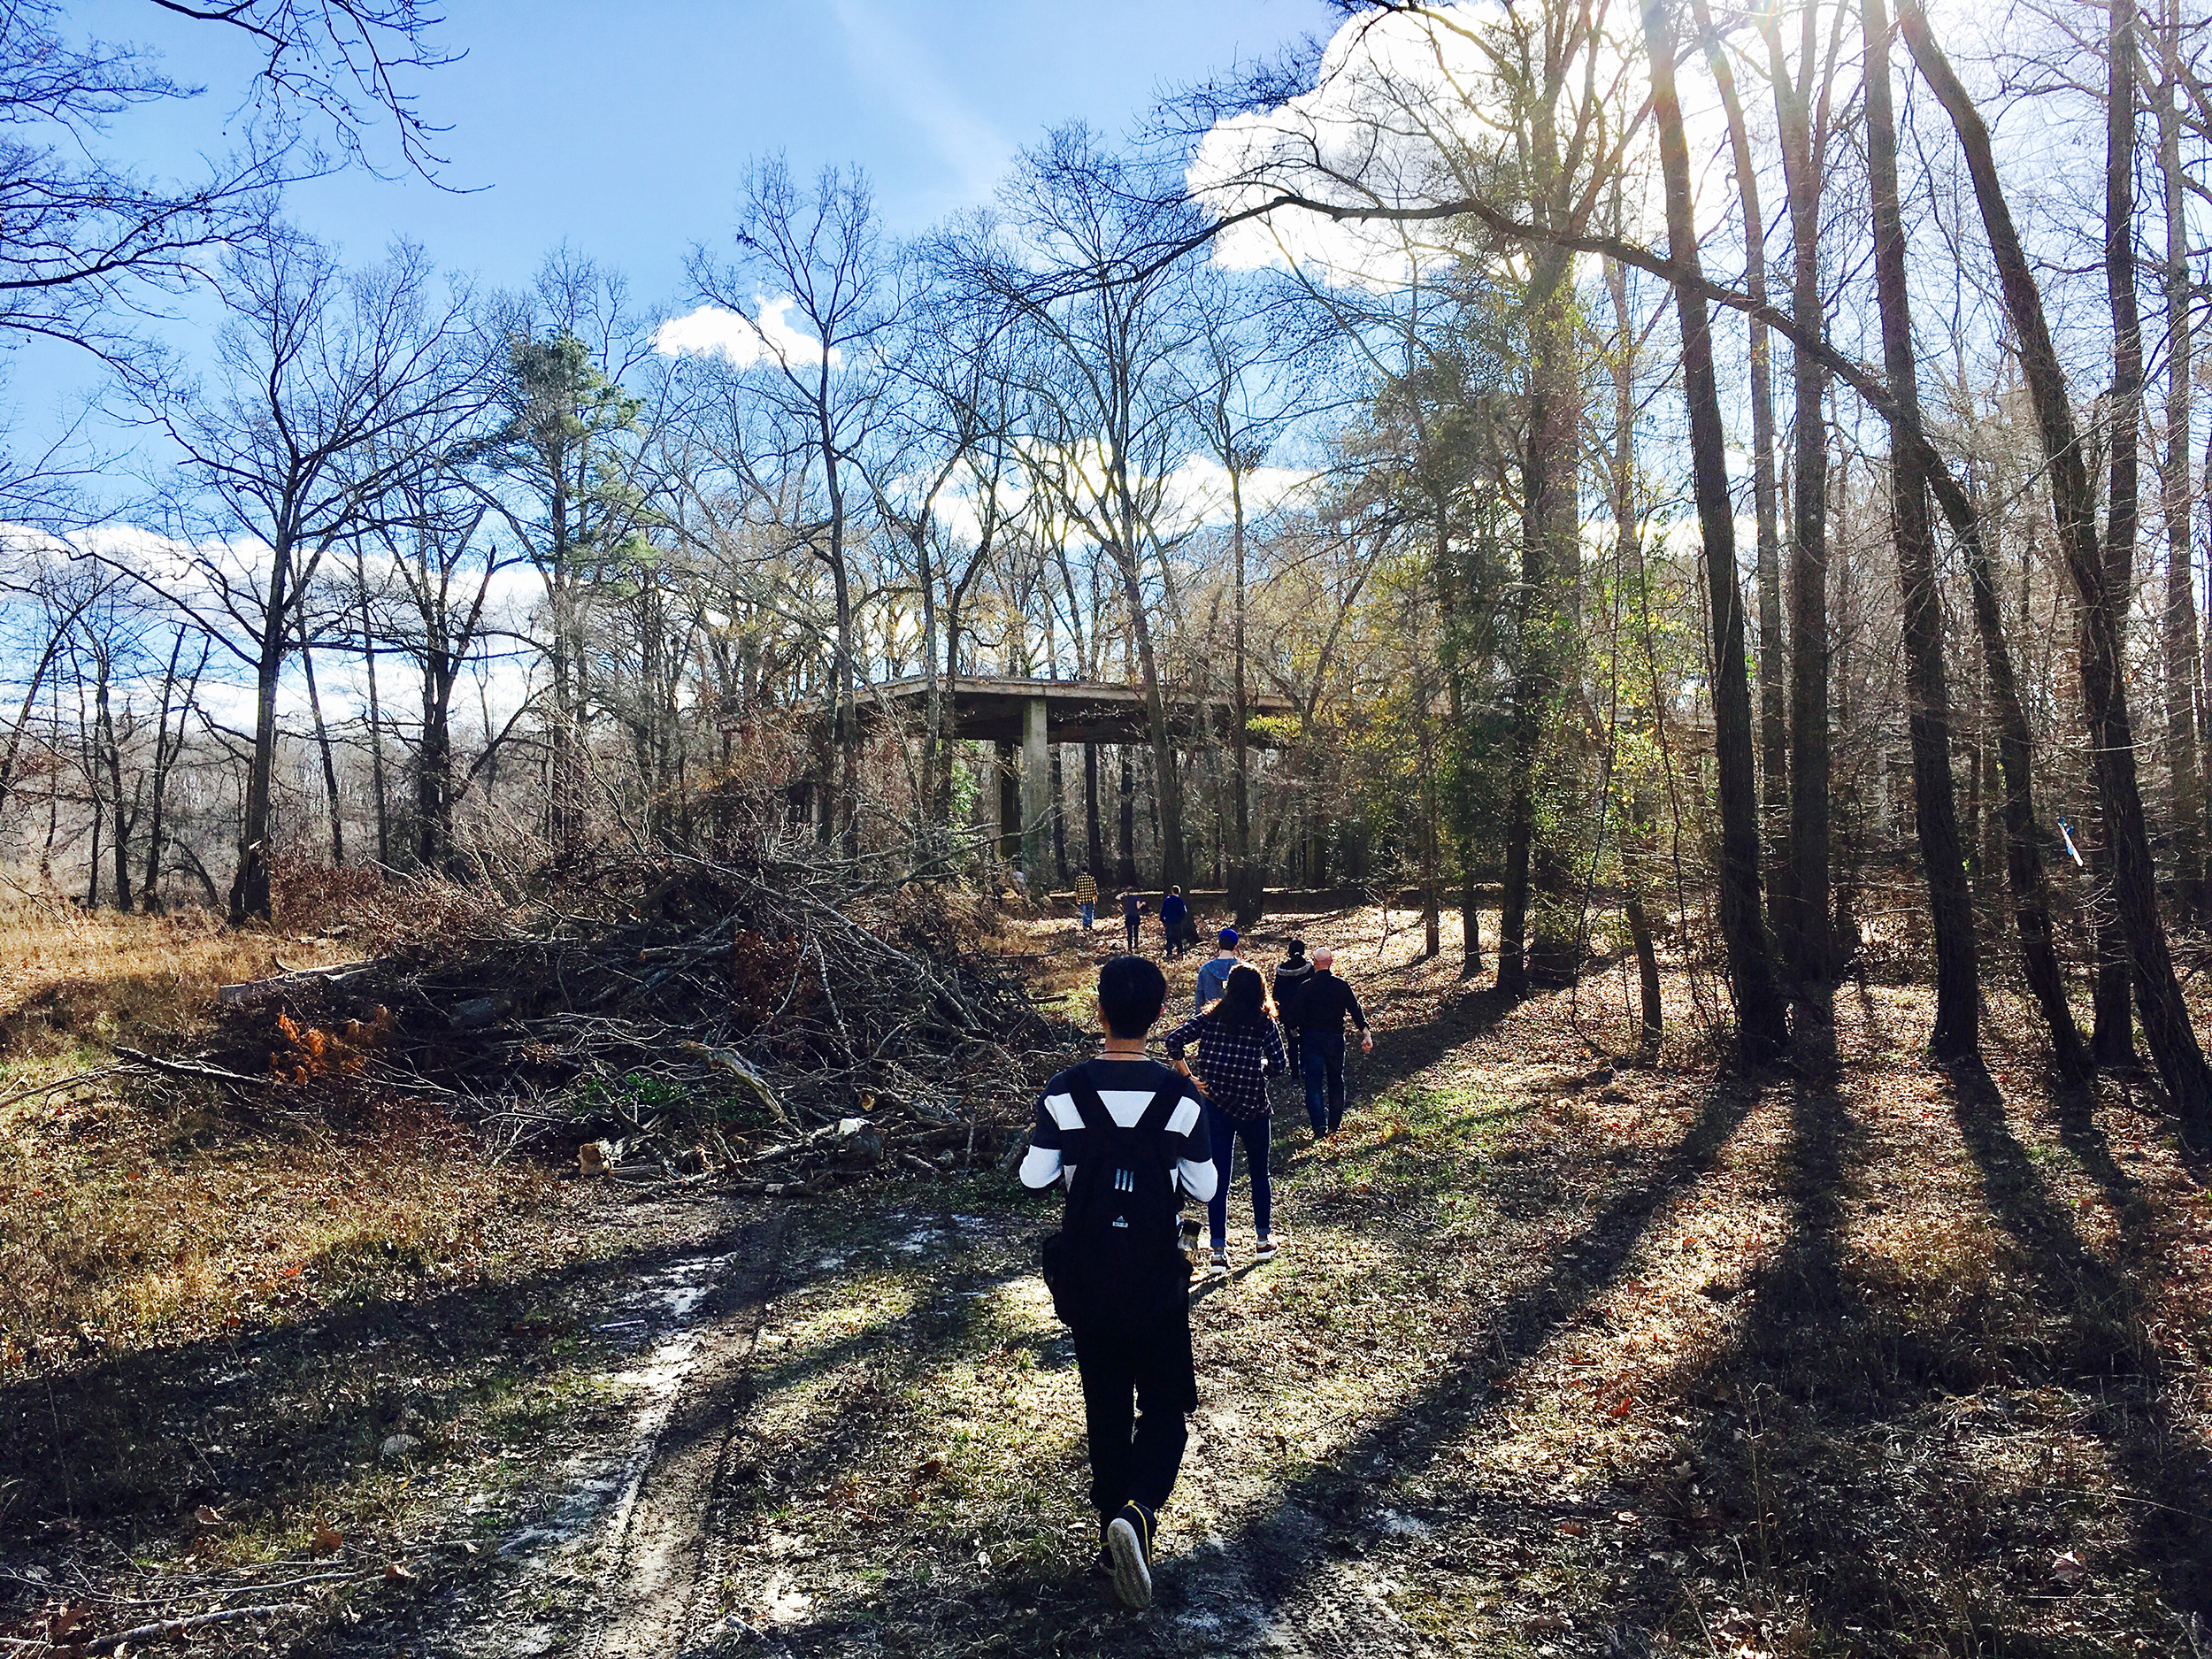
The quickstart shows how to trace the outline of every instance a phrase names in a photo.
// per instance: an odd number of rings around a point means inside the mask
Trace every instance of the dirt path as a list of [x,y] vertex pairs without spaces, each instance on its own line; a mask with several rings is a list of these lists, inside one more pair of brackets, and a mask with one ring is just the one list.
[[[419,1402],[424,1448],[345,1486],[297,1487],[346,1533],[337,1559],[262,1558],[254,1583],[342,1568],[307,1619],[225,1632],[235,1650],[371,1659],[565,1655],[1513,1655],[1520,1657],[2205,1655],[2212,1555],[2212,1194],[2137,1081],[2085,1094],[2053,1090],[1999,1024],[1990,1077],[1949,1078],[1916,1059],[1927,1001],[1916,988],[1862,983],[1839,1001],[1842,1065],[1832,1078],[1732,1077],[1688,1041],[1648,1069],[1604,1060],[1626,1034],[1617,972],[1563,997],[1505,1005],[1357,917],[1295,922],[1348,949],[1383,1033],[1340,1137],[1312,1145],[1292,1100],[1279,1102],[1274,1147],[1280,1258],[1252,1264],[1244,1182],[1231,1200],[1233,1271],[1194,1297],[1202,1406],[1163,1536],[1157,1605],[1131,1616],[1086,1571],[1093,1551],[1073,1352],[1035,1274],[1035,1245],[1057,1210],[996,1175],[863,1184],[797,1202],[694,1195],[615,1208],[560,1275],[299,1332],[205,1380],[177,1370],[173,1392],[227,1390],[273,1425],[315,1399],[291,1365],[377,1402],[337,1452],[357,1457]],[[1077,988],[1092,960],[1087,942],[1041,933],[1040,988]],[[161,1594],[181,1551],[155,1563],[141,1541],[136,1594]]]
[[687,1653],[719,1622],[718,1589],[725,1563],[731,1494],[752,1467],[745,1456],[747,1408],[750,1402],[757,1345],[781,1263],[781,1248],[789,1217],[787,1210],[762,1219],[741,1239],[698,1323],[687,1333],[690,1352],[699,1356],[645,1430],[626,1471],[625,1488],[608,1513],[597,1599],[604,1621],[579,1652],[612,1655]]
[[[1158,1604],[1143,1617],[1120,1611],[1094,1578],[1073,1356],[1033,1275],[1033,1248],[1053,1208],[989,1180],[872,1189],[795,1209],[741,1397],[742,1480],[721,1477],[708,1523],[717,1555],[687,1543],[687,1652],[790,1655],[1566,1655],[2190,1652],[2206,1533],[2202,1180],[2122,1092],[2069,1103],[2004,1062],[1984,1092],[1923,1069],[1912,1053],[1925,1010],[1917,991],[1864,987],[1846,1007],[1844,1068],[1829,1082],[1725,1077],[1692,1053],[1642,1071],[1601,1061],[1610,980],[1587,985],[1578,1018],[1557,998],[1509,1007],[1404,962],[1365,964],[1391,1017],[1344,1135],[1312,1147],[1287,1102],[1277,1116],[1278,1217],[1294,1243],[1274,1263],[1250,1265],[1242,1184],[1231,1208],[1240,1265],[1198,1291],[1194,1312],[1203,1400],[1164,1535]],[[2187,1326],[2144,1343],[2142,1316],[2154,1307]]]

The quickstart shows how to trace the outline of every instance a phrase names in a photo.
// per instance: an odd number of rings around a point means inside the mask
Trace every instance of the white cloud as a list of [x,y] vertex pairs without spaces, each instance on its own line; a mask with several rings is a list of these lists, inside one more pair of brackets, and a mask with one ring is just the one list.
[[[1228,471],[1210,457],[1194,455],[1188,457],[1169,475],[1164,492],[1164,520],[1202,526],[1225,526],[1233,522],[1234,512]],[[1247,522],[1275,509],[1312,480],[1314,474],[1285,467],[1260,466],[1243,474],[1239,492]]]
[[[703,304],[686,316],[664,321],[654,334],[655,349],[664,356],[720,356],[741,369],[767,359],[787,368],[819,365],[824,355],[820,342],[800,331],[787,320],[787,312],[797,302],[787,294],[774,300],[757,297],[757,318],[713,304]],[[827,354],[830,367],[840,366],[841,351],[833,346]]]
[[[1516,153],[1510,93],[1499,84],[1486,42],[1510,60],[1512,22],[1500,0],[1462,2],[1357,14],[1341,25],[1324,52],[1313,88],[1275,107],[1223,119],[1202,139],[1185,177],[1192,196],[1221,218],[1251,211],[1284,192],[1345,209],[1418,207],[1468,196],[1494,157]],[[1225,229],[1214,241],[1211,257],[1225,269],[1300,266],[1331,285],[1382,290],[1402,285],[1419,270],[1458,257],[1448,221],[1338,221],[1303,209],[1278,209]],[[1597,98],[1623,112],[1644,96],[1642,50],[1632,35],[1621,39],[1602,34],[1584,50],[1596,54]],[[1717,95],[1701,77],[1685,76],[1685,123],[1693,156],[1724,150],[1725,134]],[[1655,216],[1652,181],[1631,169],[1628,207],[1632,230]],[[1709,218],[1731,205],[1725,166],[1705,169],[1699,180]],[[1580,96],[1581,67],[1577,65],[1567,96]]]
[[[1281,190],[1346,206],[1403,205],[1432,201],[1448,192],[1455,158],[1495,137],[1479,119],[1489,78],[1480,49],[1467,36],[1497,16],[1489,4],[1462,4],[1415,12],[1361,14],[1342,24],[1324,54],[1314,89],[1271,110],[1237,115],[1217,123],[1202,142],[1186,177],[1193,196],[1222,216],[1250,210]],[[1279,210],[1228,229],[1215,240],[1213,259],[1231,270],[1295,264],[1341,286],[1385,287],[1404,281],[1413,266],[1444,256],[1420,224],[1339,223],[1301,210]]]

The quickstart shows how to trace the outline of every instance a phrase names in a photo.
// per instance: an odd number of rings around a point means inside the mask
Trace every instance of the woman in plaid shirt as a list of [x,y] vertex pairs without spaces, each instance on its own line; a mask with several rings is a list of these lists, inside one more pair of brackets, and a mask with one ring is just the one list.
[[1287,1061],[1262,975],[1249,965],[1240,964],[1230,972],[1222,998],[1164,1036],[1164,1045],[1174,1064],[1187,1077],[1193,1074],[1184,1055],[1192,1041],[1197,1044],[1197,1078],[1205,1094],[1208,1135],[1219,1177],[1209,1204],[1213,1267],[1226,1269],[1226,1202],[1237,1141],[1243,1141],[1252,1191],[1257,1261],[1271,1260],[1279,1242],[1272,1233],[1268,1158],[1271,1124],[1265,1077],[1287,1071]]

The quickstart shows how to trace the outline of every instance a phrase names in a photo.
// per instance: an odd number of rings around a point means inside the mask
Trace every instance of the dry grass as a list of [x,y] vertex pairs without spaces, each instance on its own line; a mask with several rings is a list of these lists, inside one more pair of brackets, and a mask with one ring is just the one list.
[[[1162,1604],[1140,1630],[1080,1574],[1090,1549],[1072,1356],[1034,1280],[1034,1243],[1052,1209],[992,1179],[864,1187],[793,1210],[715,1540],[726,1652],[763,1625],[792,1654],[1313,1651],[1490,1655],[2078,1655],[2201,1653],[2212,1537],[2212,1194],[2139,1079],[2070,1095],[2042,1077],[2017,997],[1993,997],[1987,1082],[1947,1077],[1920,1062],[1930,998],[1905,982],[1846,986],[1833,1078],[1735,1077],[1694,1030],[1686,969],[1669,963],[1670,1044],[1655,1067],[1607,1064],[1631,1046],[1628,978],[1615,965],[1566,997],[1509,1005],[1418,956],[1419,936],[1369,912],[1275,919],[1250,954],[1264,961],[1288,931],[1334,944],[1383,1035],[1341,1138],[1309,1147],[1289,1101],[1278,1107],[1278,1212],[1291,1248],[1209,1289],[1195,1315],[1204,1408],[1170,1516]],[[521,1175],[487,1170],[419,1118],[339,1139],[133,1106],[100,1093],[0,1109],[0,1282],[34,1287],[23,1311],[0,1306],[0,1397],[34,1403],[48,1374],[110,1371],[118,1424],[154,1392],[101,1354],[179,1341],[200,1370],[163,1373],[202,1425],[162,1474],[102,1468],[119,1503],[136,1489],[174,1538],[194,1503],[259,1494],[241,1556],[297,1548],[308,1509],[397,1541],[429,1525],[434,1496],[522,1488],[594,1410],[592,1337],[518,1333],[577,1325],[588,1288],[636,1271],[611,1255],[595,1268],[572,1204]],[[69,949],[97,976],[143,977],[142,954],[170,951],[206,985],[245,972],[226,943],[122,926],[105,959],[84,940],[8,944],[0,1019],[62,982],[42,959]],[[1119,941],[1042,921],[1005,944],[1079,1020],[1094,964]],[[377,1436],[411,1423],[427,1442],[405,1482],[376,1460]],[[191,995],[132,1002],[134,1021],[193,1018]],[[98,1048],[57,1043],[32,1065],[97,1059]],[[1231,1231],[1245,1260],[1250,1215],[1239,1181]],[[225,1334],[265,1338],[233,1371]],[[1180,1007],[1200,956],[1171,973]]]
[[[436,1118],[387,1113],[362,1132],[341,1137],[312,1126],[251,1125],[213,1101],[127,1091],[105,1078],[0,1105],[0,1375],[88,1360],[104,1348],[168,1343],[289,1317],[307,1307],[386,1294],[397,1280],[466,1278],[509,1248],[508,1232],[545,1202],[541,1176],[485,1165],[479,1151]],[[221,984],[346,958],[345,941],[228,931],[200,913],[154,919],[23,905],[0,916],[0,1096],[99,1067],[113,1043],[149,1044],[196,1029]]]
[[348,959],[349,952],[344,939],[288,936],[227,928],[207,912],[194,910],[173,917],[150,918],[25,902],[0,910],[0,1064],[5,1067],[6,1085],[0,1093],[65,1074],[67,1065],[110,1043],[191,1030],[200,1023],[218,986]]

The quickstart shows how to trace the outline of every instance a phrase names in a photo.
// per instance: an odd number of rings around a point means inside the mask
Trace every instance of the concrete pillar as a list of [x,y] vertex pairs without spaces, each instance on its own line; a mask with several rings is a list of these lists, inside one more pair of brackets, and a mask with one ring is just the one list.
[[1047,737],[1048,711],[1045,696],[1029,697],[1025,703],[1021,770],[1021,800],[1023,828],[1020,856],[1032,896],[1041,902],[1051,883],[1051,815],[1057,808],[1052,795],[1050,758]]
[[1000,741],[995,744],[992,776],[995,782],[996,814],[996,850],[999,860],[1006,865],[1018,864],[1021,853],[1021,800],[1018,765],[1018,745],[1009,741]]

